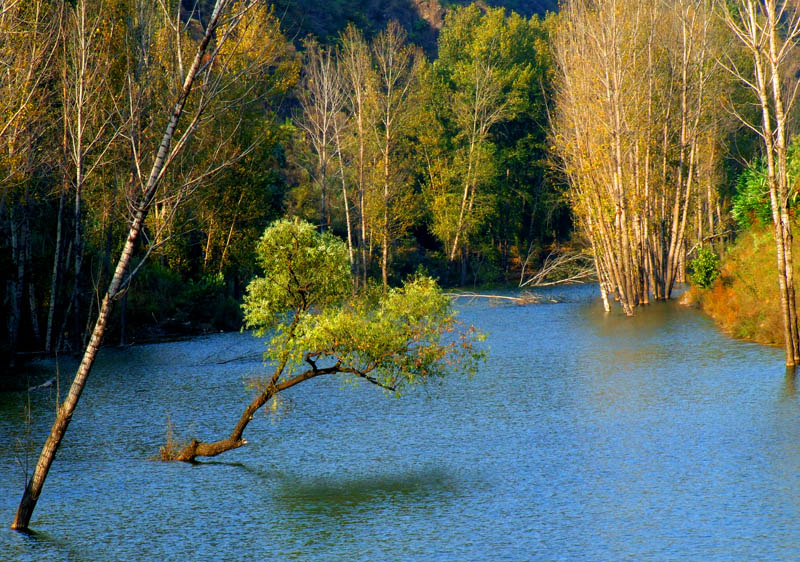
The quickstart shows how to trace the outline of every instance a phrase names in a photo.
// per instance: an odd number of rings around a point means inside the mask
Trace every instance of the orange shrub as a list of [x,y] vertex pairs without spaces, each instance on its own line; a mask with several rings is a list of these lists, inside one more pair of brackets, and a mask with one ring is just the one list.
[[[692,287],[693,298],[699,301],[700,307],[713,318],[724,331],[735,337],[767,344],[779,345],[783,343],[782,317],[780,309],[774,239],[771,229],[754,227],[740,235],[735,244],[728,248],[722,259],[722,273],[708,291]],[[800,251],[800,244],[794,243],[794,252]]]

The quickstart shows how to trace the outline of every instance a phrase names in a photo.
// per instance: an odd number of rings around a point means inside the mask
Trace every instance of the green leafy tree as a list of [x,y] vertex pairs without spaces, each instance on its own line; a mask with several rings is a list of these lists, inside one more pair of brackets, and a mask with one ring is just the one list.
[[274,368],[272,374],[257,384],[258,395],[247,407],[229,437],[209,444],[194,439],[173,457],[177,460],[192,462],[198,456],[210,457],[246,445],[243,433],[254,413],[282,391],[320,375],[340,375],[350,382],[367,381],[395,395],[453,372],[472,373],[484,355],[474,344],[483,337],[471,327],[465,329],[457,320],[449,299],[431,278],[420,276],[412,278],[399,288],[351,297],[350,269],[346,245],[330,233],[320,233],[309,223],[296,220],[279,220],[267,228],[258,245],[258,261],[265,274],[249,284],[244,306],[246,327],[253,329],[258,337],[270,337],[265,357]]
[[[761,159],[749,165],[740,175],[736,184],[736,192],[733,198],[731,214],[738,225],[743,230],[751,227],[757,222],[762,225],[768,225],[772,219],[772,212],[767,181],[767,169],[765,161]],[[787,172],[789,185],[794,186],[800,177],[800,142],[795,138],[788,148]],[[787,200],[787,205],[793,217],[798,203],[796,190],[793,190]]]
[[[439,57],[423,73],[425,88],[425,107],[419,118],[419,137],[425,192],[431,221],[430,230],[442,242],[449,263],[480,246],[478,239],[486,233],[494,244],[503,236],[507,247],[509,239],[529,235],[533,229],[520,225],[534,219],[544,179],[545,95],[552,71],[547,40],[549,23],[536,18],[526,19],[516,14],[506,15],[503,9],[482,10],[474,5],[455,9],[449,15],[439,38]],[[521,228],[515,233],[504,227],[490,233],[487,224],[507,222],[510,213]]]
[[701,248],[698,252],[697,257],[691,261],[689,278],[693,284],[701,288],[706,289],[710,288],[720,273],[720,257],[713,250],[706,248]]
[[771,211],[764,167],[762,162],[748,166],[742,173],[738,179],[731,212],[733,218],[741,229],[746,229],[750,227],[757,221],[762,224],[768,224],[771,220]]

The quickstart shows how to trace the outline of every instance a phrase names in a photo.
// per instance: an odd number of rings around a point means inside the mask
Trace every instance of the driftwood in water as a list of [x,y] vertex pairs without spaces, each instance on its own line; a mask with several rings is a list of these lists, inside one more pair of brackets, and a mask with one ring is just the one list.
[[29,388],[28,389],[29,392],[43,389],[51,387],[55,384],[56,380],[55,376],[45,382],[36,386],[33,386]]
[[547,298],[529,293],[525,293],[517,297],[501,295],[483,294],[471,292],[460,292],[456,293],[445,293],[446,296],[453,298],[466,298],[471,301],[480,298],[492,301],[508,302],[522,306],[525,305],[549,303],[557,303],[561,301],[551,297]]
[[539,270],[526,276],[526,269],[531,257],[530,250],[523,265],[520,277],[519,287],[533,286],[540,287],[571,283],[581,283],[595,279],[595,273],[593,263],[590,257],[583,252],[566,249],[553,248],[545,258]]

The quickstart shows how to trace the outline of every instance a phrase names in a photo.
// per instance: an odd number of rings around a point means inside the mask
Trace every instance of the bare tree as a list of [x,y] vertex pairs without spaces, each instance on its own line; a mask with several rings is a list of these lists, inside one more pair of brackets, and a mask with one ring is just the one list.
[[366,175],[367,159],[367,135],[370,127],[371,111],[369,93],[373,86],[375,78],[369,48],[360,31],[350,24],[340,38],[340,51],[339,66],[342,77],[343,86],[347,99],[346,108],[353,121],[356,146],[355,153],[359,229],[358,227],[359,265],[362,285],[366,285],[368,264],[366,199],[367,195]]
[[532,256],[530,250],[521,268],[519,288],[530,287],[540,287],[571,283],[581,283],[595,278],[595,272],[591,258],[582,250],[565,249],[554,247],[548,253],[538,270],[527,272],[526,270]]
[[319,188],[320,200],[321,229],[324,231],[330,227],[330,216],[328,196],[328,186],[329,166],[337,151],[338,133],[337,119],[345,101],[345,97],[338,77],[335,55],[329,50],[310,42],[306,46],[306,62],[304,66],[304,77],[300,84],[298,94],[301,110],[296,121],[305,134],[314,154],[314,169],[311,174]]
[[[343,112],[341,112],[335,116],[333,123],[335,144],[335,152],[339,167],[339,172],[342,188],[342,200],[344,205],[349,263],[355,274],[354,287],[357,287],[358,279],[357,271],[355,271],[356,264],[354,254],[354,250],[352,220],[350,206],[350,196],[348,192],[348,180],[346,172],[346,155],[343,149],[343,142],[342,138],[349,125],[349,116]],[[338,77],[338,85],[343,96],[345,96],[343,85],[343,79],[341,68],[337,62],[336,70]]]
[[[102,35],[103,31],[112,31],[113,23],[104,20],[106,11],[103,1],[78,0],[74,7],[68,6],[64,24],[63,126],[67,162],[64,167],[65,176],[72,176],[71,182],[66,179],[62,184],[72,183],[74,191],[73,223],[74,235],[71,243],[74,265],[74,278],[73,287],[59,333],[59,342],[71,312],[74,320],[73,338],[77,343],[80,333],[82,263],[84,254],[83,211],[84,192],[87,183],[97,171],[105,165],[112,146],[117,139],[122,126],[113,108],[122,92],[111,92],[108,80],[112,58],[111,47]],[[47,339],[44,348],[49,352],[52,336],[53,312],[58,292],[54,277],[51,293],[51,309],[48,315]],[[60,245],[56,246],[53,271],[56,272]]]

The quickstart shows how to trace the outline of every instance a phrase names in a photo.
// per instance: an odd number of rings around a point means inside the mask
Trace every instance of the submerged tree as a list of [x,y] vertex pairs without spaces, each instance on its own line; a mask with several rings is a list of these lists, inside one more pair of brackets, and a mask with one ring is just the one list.
[[302,382],[323,375],[339,375],[352,382],[363,380],[394,393],[441,378],[450,372],[472,373],[483,354],[474,344],[482,336],[471,327],[464,329],[456,319],[449,299],[430,278],[420,276],[407,281],[403,287],[374,295],[351,296],[351,283],[347,249],[341,240],[328,233],[320,233],[308,222],[281,220],[267,228],[257,248],[258,260],[265,274],[249,284],[244,307],[247,327],[254,329],[257,336],[271,336],[265,357],[274,367],[272,374],[258,384],[258,394],[246,408],[228,437],[211,443],[192,440],[173,459],[190,462],[199,457],[211,457],[245,445],[244,431],[256,412],[277,394]]
[[719,103],[714,103],[725,84],[715,60],[723,47],[709,2],[677,1],[666,5],[645,0],[572,0],[564,4],[562,24],[555,35],[554,49],[559,71],[553,139],[569,179],[571,200],[579,223],[591,242],[604,301],[608,310],[607,292],[613,292],[628,316],[637,305],[649,302],[650,292],[657,299],[669,299],[675,283],[682,278],[688,236],[697,233],[702,240],[702,228],[691,231],[686,226],[698,222],[704,208],[716,205],[710,190],[720,151],[715,149],[724,133]]

